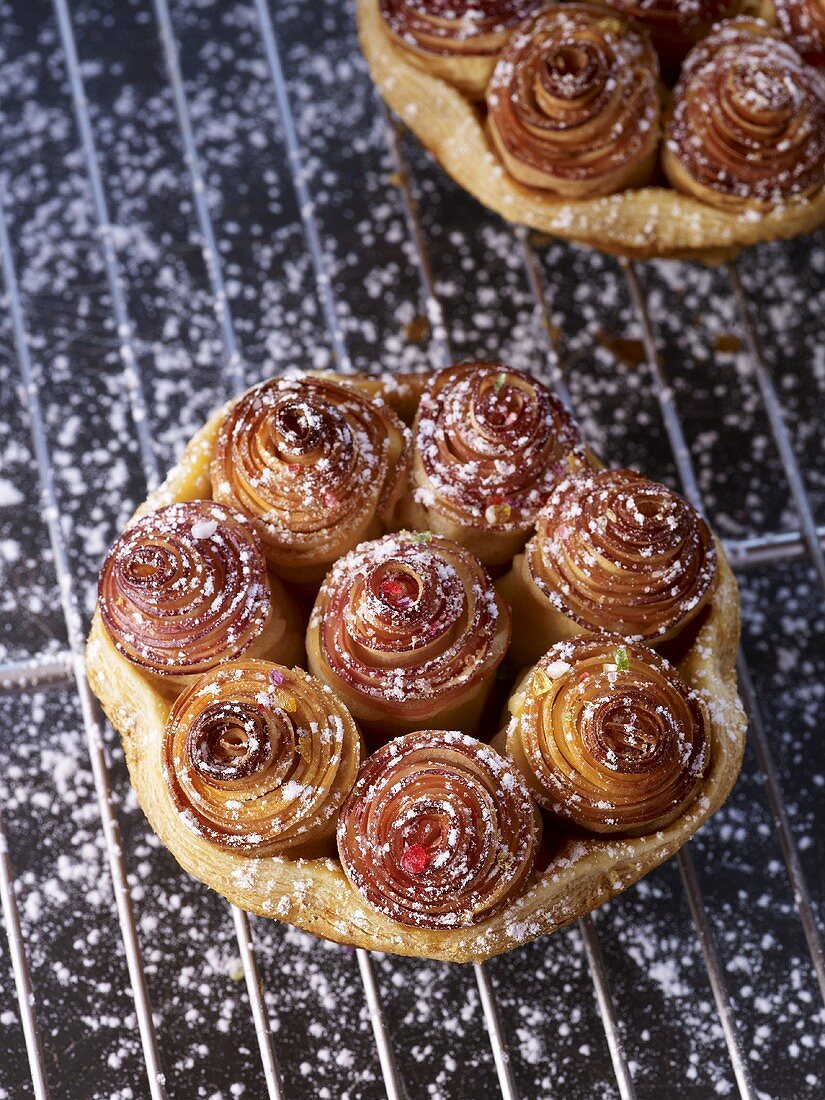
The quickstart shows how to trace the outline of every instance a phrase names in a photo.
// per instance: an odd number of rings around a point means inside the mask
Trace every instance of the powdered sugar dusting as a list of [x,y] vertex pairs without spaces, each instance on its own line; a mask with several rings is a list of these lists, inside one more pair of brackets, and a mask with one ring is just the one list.
[[[10,171],[12,230],[37,362],[49,379],[47,416],[72,556],[88,610],[104,552],[143,493],[90,210],[52,14],[5,5],[2,166]],[[32,961],[39,1017],[60,1060],[54,1082],[79,1098],[143,1096],[145,1085],[124,961],[109,947],[119,938],[79,717],[71,691],[3,698],[1,799]],[[150,5],[77,1],[71,5],[127,283],[161,465],[170,465],[184,440],[225,397],[225,357],[194,230],[190,194]],[[188,93],[250,384],[286,365],[330,366],[331,353],[303,240],[251,4],[173,3]],[[424,312],[381,125],[347,5],[287,3],[272,6],[301,138],[309,148],[308,178],[351,354],[358,367],[407,368],[436,362],[435,348],[405,336],[405,326]],[[755,764],[750,757],[732,799],[692,843],[750,1068],[761,1093],[812,1100],[822,1095],[822,1024],[804,943]],[[129,788],[119,747],[110,737],[118,812],[170,1090],[189,1096],[258,1096],[264,1084],[227,906],[181,871],[148,830]],[[796,524],[722,273],[681,264],[656,264],[642,272],[714,527],[729,537]],[[676,1081],[688,1100],[736,1092],[676,865],[669,863],[595,917],[638,1094],[656,1096],[663,1081]],[[541,256],[574,400],[588,440],[608,459],[675,483],[621,276],[612,260],[543,242]],[[810,575],[804,566],[787,565],[743,576],[749,655],[809,882],[821,901],[817,817],[822,803],[822,624]],[[378,1098],[385,1095],[355,956],[268,921],[253,922],[275,1037],[291,1097]],[[546,363],[543,339],[512,233],[446,180],[416,145],[409,143],[440,298],[458,357],[495,357],[536,372]],[[490,964],[522,1093],[583,1100],[617,1096],[580,937],[571,929]],[[820,426],[825,366],[819,340],[825,303],[825,251],[813,239],[761,247],[740,261],[820,519],[825,498]],[[400,1070],[413,1091],[445,1100],[458,1092],[494,1096],[496,1077],[473,975],[463,968],[385,957],[376,961]],[[12,657],[63,642],[52,569],[37,505],[27,427],[8,354],[0,364],[5,416],[0,435],[3,471],[26,499],[0,515],[3,574],[3,642]],[[16,1098],[27,1073],[4,936],[0,938],[0,1091]]]

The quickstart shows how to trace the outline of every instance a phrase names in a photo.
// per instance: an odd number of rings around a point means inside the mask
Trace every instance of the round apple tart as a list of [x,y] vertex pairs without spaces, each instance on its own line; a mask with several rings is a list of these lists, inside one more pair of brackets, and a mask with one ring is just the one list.
[[384,99],[458,184],[508,221],[626,258],[696,258],[717,264],[758,241],[794,237],[825,224],[825,15],[822,0],[454,0],[358,0],[360,41],[373,79]]
[[187,445],[179,462],[139,509],[104,559],[86,657],[90,684],[122,739],[131,779],[149,823],[184,869],[247,911],[282,920],[336,942],[453,962],[480,961],[562,927],[620,892],[675,853],[725,800],[741,766],[746,724],[734,677],[739,627],[738,589],[721,546],[702,517],[680,495],[632,470],[609,470],[595,459],[569,412],[540,380],[501,363],[480,361],[405,380],[290,372],[257,386],[217,411]]

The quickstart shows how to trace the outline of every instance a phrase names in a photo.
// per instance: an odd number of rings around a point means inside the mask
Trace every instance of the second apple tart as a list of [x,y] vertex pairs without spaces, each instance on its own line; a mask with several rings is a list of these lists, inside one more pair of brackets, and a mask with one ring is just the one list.
[[[485,88],[468,88],[459,75],[425,60],[420,40],[401,39],[396,30],[398,8],[428,10],[434,21],[447,12],[441,5],[358,0],[360,39],[372,76],[386,101],[460,186],[508,221],[626,258],[694,257],[718,264],[752,243],[807,233],[825,224],[825,158],[822,117],[825,103],[822,0],[624,0],[571,3],[551,0],[508,13],[516,20],[487,41],[486,70],[491,73]],[[478,0],[457,0],[449,6],[450,36],[480,15]],[[757,8],[775,27],[752,15]]]

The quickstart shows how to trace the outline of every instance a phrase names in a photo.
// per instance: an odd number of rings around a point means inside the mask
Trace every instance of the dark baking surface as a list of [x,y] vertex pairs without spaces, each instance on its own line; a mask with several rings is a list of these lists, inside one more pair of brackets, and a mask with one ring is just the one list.
[[[123,376],[100,245],[54,10],[46,0],[0,2],[0,173],[7,178],[6,209],[74,576],[87,614],[102,553],[146,488]],[[70,1098],[143,1098],[148,1092],[77,696],[70,685],[0,696],[0,795],[53,1095]],[[171,465],[188,435],[230,390],[230,369],[197,231],[194,201],[151,0],[72,0],[71,12],[159,466]],[[245,378],[250,383],[287,366],[333,366],[332,348],[300,217],[254,0],[171,0],[172,18]],[[350,4],[292,0],[270,4],[322,245],[350,356],[357,368],[394,370],[436,365],[386,127],[358,50]],[[729,803],[691,844],[741,1042],[758,1097],[810,1100],[825,1094],[823,1006],[751,748]],[[264,1080],[228,905],[181,871],[149,831],[129,786],[119,745],[108,729],[115,801],[169,1094],[176,1098],[264,1097]],[[724,273],[672,263],[647,265],[641,274],[711,519],[723,538],[798,527]],[[737,1088],[678,868],[672,861],[597,913],[596,924],[638,1097],[732,1097]],[[825,652],[821,598],[812,569],[801,561],[741,572],[747,653],[818,919],[822,916]],[[617,262],[560,244],[537,242],[567,381],[589,440],[608,459],[675,483],[674,468],[624,278]],[[287,1097],[381,1097],[384,1087],[355,954],[276,924],[252,921]],[[414,143],[405,138],[437,288],[457,358],[499,356],[540,373],[548,367],[547,345],[512,232],[453,186]],[[491,963],[520,1095],[588,1100],[619,1095],[579,932],[573,928]],[[825,250],[820,236],[752,250],[740,262],[817,519],[825,522],[825,455],[823,449]],[[6,299],[0,312],[0,662],[65,649],[65,637]],[[486,1098],[500,1095],[472,968],[380,957],[377,967],[395,1055],[410,1098]],[[5,936],[0,937],[0,1100],[32,1095]]]

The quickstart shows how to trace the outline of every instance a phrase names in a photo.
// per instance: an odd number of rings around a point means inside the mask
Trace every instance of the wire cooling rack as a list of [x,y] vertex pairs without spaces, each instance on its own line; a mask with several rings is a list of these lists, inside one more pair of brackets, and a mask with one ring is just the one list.
[[[0,892],[8,951],[0,954],[0,1097],[588,1097],[820,1097],[825,1089],[822,943],[823,631],[825,464],[823,453],[825,254],[821,238],[761,247],[719,272],[676,263],[634,267],[512,230],[454,188],[379,103],[358,54],[352,10],[336,3],[176,0],[3,2],[0,243],[2,282],[0,529],[3,574],[0,682]],[[403,370],[487,355],[545,374],[578,415],[601,454],[677,484],[722,533],[743,587],[745,638],[738,668],[753,749],[730,803],[674,861],[574,928],[480,967],[452,967],[340,949],[243,913],[185,877],[149,833],[131,794],[117,740],[103,724],[84,677],[81,651],[96,569],[105,546],[212,406],[233,392],[288,365]]]

